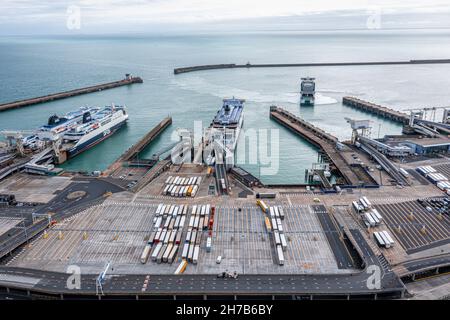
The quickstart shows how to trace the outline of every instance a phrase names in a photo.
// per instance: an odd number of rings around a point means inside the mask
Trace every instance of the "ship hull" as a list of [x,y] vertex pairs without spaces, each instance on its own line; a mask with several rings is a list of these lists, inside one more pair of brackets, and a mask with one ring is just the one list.
[[88,140],[72,148],[67,152],[68,158],[68,159],[72,158],[89,149],[101,142],[105,140],[111,136],[126,124],[127,120],[128,119],[126,119],[121,122],[115,125],[110,128],[104,130]]
[[235,130],[234,140],[232,145],[230,149],[230,154],[226,154],[226,169],[229,170],[234,167],[235,161],[235,152],[239,138],[241,130],[242,130],[244,118],[244,114],[243,112],[239,121],[239,124]]
[[315,99],[312,97],[302,97],[300,101],[300,106],[314,106],[315,102]]

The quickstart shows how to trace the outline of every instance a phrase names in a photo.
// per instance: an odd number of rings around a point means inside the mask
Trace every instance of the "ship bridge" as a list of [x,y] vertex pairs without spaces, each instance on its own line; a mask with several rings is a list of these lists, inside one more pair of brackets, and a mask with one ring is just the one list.
[[238,125],[242,115],[243,109],[243,104],[246,100],[233,98],[231,99],[224,99],[222,108],[218,112],[213,121],[213,127],[219,128],[222,127],[235,127]]

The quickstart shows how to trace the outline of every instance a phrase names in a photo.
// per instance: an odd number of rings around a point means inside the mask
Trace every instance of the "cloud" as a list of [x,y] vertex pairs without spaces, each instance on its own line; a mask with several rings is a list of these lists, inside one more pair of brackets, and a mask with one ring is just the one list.
[[187,24],[223,22],[236,20],[260,18],[299,16],[329,12],[366,11],[375,6],[387,13],[418,12],[435,12],[450,11],[450,5],[448,1],[438,0],[432,0],[425,2],[421,0],[312,0],[75,0],[71,1],[65,0],[56,1],[44,0],[0,0],[0,24],[6,26],[10,24],[34,26],[38,29],[50,26],[64,28],[64,22],[67,18],[67,8],[71,5],[78,6],[81,10],[81,15],[83,26],[92,28],[106,26],[130,26],[164,24]]

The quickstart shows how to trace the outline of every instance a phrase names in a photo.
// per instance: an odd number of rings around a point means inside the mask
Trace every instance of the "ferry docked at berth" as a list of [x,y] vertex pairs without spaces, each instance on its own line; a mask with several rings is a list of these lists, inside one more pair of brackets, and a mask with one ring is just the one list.
[[[211,125],[211,127],[216,131],[215,137],[220,139],[219,143],[224,149],[224,156],[227,169],[229,169],[234,166],[234,151],[235,151],[244,119],[243,104],[246,101],[242,99],[237,99],[233,97],[232,99],[224,99],[222,107],[217,113]],[[218,155],[216,153],[216,160]]]
[[52,136],[54,141],[59,141],[59,147],[56,157],[58,163],[62,163],[71,158],[89,149],[112,135],[128,121],[128,115],[124,106],[118,106],[112,105],[101,108],[95,107],[83,107],[78,110],[69,112],[61,117],[53,115],[49,118],[48,123],[37,130],[35,135],[28,136],[23,139],[24,147],[30,147],[41,142],[44,137]]

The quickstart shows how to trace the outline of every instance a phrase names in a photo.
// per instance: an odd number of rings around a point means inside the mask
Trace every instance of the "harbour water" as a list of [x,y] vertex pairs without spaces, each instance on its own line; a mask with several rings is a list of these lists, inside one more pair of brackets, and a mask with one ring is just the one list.
[[[33,129],[45,123],[50,115],[64,113],[79,107],[88,105],[101,106],[113,103],[128,106],[129,124],[112,137],[64,164],[64,168],[70,170],[91,171],[104,169],[151,128],[167,115],[173,116],[173,125],[150,146],[141,157],[149,157],[155,152],[172,143],[171,136],[177,127],[193,128],[195,120],[200,121],[207,127],[221,105],[223,97],[236,97],[246,99],[244,129],[278,129],[280,138],[278,172],[273,175],[264,175],[260,178],[267,183],[303,183],[305,170],[317,159],[317,151],[310,145],[269,119],[269,107],[273,104],[280,105],[342,139],[349,139],[352,131],[344,118],[369,119],[373,121],[372,137],[400,133],[401,125],[342,106],[342,96],[350,95],[402,110],[417,107],[446,106],[450,100],[450,78],[441,76],[450,73],[450,65],[322,67],[318,68],[284,68],[220,70],[174,75],[172,70],[176,67],[214,63],[274,63],[400,60],[450,58],[450,30],[404,31],[315,32],[169,36],[87,36],[65,37],[0,37],[0,103],[72,89],[120,79],[128,72],[143,77],[144,83],[90,94],[0,113],[0,129]],[[300,77],[315,76],[317,94],[315,107],[299,107]],[[260,173],[258,164],[241,165],[259,177]]]

